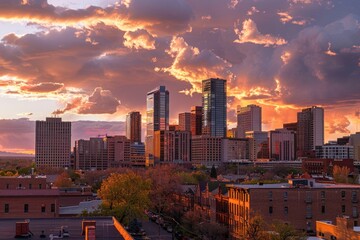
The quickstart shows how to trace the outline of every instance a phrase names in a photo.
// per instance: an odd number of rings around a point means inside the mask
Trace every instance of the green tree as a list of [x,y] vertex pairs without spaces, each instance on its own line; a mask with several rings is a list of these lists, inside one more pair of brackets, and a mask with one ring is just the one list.
[[217,177],[217,173],[216,169],[214,165],[212,165],[211,172],[210,173],[210,177],[216,179]]
[[104,201],[102,207],[103,213],[112,214],[116,216],[120,222],[127,225],[132,219],[142,217],[144,216],[144,211],[148,206],[150,202],[149,198],[149,194],[151,186],[151,182],[148,180],[146,180],[139,175],[131,171],[121,174],[117,173],[113,173],[106,179],[102,183],[100,188],[98,192],[99,197]]

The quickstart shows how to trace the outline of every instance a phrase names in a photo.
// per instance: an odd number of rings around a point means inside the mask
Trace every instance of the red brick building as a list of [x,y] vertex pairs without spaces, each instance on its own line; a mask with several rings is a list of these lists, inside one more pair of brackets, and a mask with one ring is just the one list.
[[359,206],[360,186],[347,184],[330,184],[318,183],[311,179],[292,179],[289,183],[271,184],[245,185],[240,184],[228,185],[229,193],[229,229],[232,239],[240,239],[246,234],[248,223],[251,218],[258,214],[262,216],[265,222],[272,222],[276,219],[283,221],[292,225],[297,229],[305,231],[309,233],[315,233],[315,224],[317,220],[323,219],[335,222],[338,215],[348,215],[355,226],[359,225]]
[[354,163],[353,159],[326,159],[314,158],[311,158],[307,159],[303,159],[302,162],[302,171],[311,174],[315,174],[332,175],[334,166],[345,167],[349,168],[350,172],[350,173],[354,171]]

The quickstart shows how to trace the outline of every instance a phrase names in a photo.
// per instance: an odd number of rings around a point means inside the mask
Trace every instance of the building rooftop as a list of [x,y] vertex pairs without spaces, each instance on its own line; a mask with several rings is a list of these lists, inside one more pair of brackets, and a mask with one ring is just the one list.
[[[66,227],[70,235],[69,239],[76,240],[83,240],[85,237],[81,235],[82,233],[82,220],[85,220],[84,218],[55,218],[51,219],[28,219],[29,223],[29,228],[33,235],[31,238],[32,240],[43,239],[45,238],[40,238],[41,231],[43,230],[47,240],[50,234],[58,235],[62,227]],[[113,240],[117,239],[121,240],[124,239],[119,233],[114,226],[113,221],[111,217],[104,217],[100,218],[85,218],[88,220],[92,220],[96,221],[96,240]],[[15,233],[16,222],[23,222],[25,219],[0,219],[0,239],[14,239]]]
[[26,196],[59,196],[60,193],[58,189],[11,189],[7,190],[0,190],[0,196],[4,197],[15,196],[21,197]]
[[[230,187],[246,189],[270,189],[289,188],[287,189],[297,188],[292,185],[288,183],[278,183],[274,184],[228,184],[225,186]],[[321,183],[315,182],[313,186],[311,187],[307,186],[301,187],[304,188],[310,188],[319,189],[323,188],[334,189],[347,189],[356,188],[360,189],[360,185],[350,184],[343,184],[325,183]]]
[[91,200],[93,201],[80,202],[79,205],[62,207],[59,208],[59,214],[62,215],[78,215],[82,213],[83,211],[92,212],[98,208],[102,202],[101,200]]

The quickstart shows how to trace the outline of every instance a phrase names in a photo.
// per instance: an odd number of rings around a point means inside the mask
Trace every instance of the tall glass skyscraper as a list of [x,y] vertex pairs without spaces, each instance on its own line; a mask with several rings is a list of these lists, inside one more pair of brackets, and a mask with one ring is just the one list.
[[202,134],[205,135],[221,137],[226,137],[227,123],[227,103],[226,84],[226,80],[221,79],[217,78],[210,78],[202,81],[202,97],[203,115],[203,119]]
[[165,86],[159,86],[159,87],[147,93],[147,107],[146,112],[147,110],[146,127],[146,165],[148,166],[154,164],[154,147],[153,142],[154,136],[154,132],[160,130],[169,130],[169,94],[168,90],[166,90]]

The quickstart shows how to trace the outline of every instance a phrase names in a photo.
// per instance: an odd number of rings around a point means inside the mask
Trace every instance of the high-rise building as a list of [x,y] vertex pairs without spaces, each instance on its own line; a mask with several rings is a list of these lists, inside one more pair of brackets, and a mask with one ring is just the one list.
[[58,168],[69,167],[70,163],[71,149],[71,122],[62,122],[62,118],[46,118],[46,121],[36,121],[36,128],[35,151],[35,161],[37,166],[45,166],[49,167]]
[[251,131],[261,131],[262,111],[261,107],[260,107],[256,105],[249,105],[245,107],[238,106],[237,109],[237,137],[241,138],[245,138],[246,132]]
[[162,163],[185,163],[190,162],[190,157],[191,151],[190,147],[191,135],[190,131],[176,131],[158,130],[160,131],[155,131],[154,136],[154,160],[155,164]]
[[180,113],[179,116],[179,130],[182,131],[191,131],[191,113],[189,112],[183,112],[185,113]]
[[146,109],[147,113],[146,132],[146,142],[145,140],[146,148],[146,166],[154,165],[154,132],[161,130],[169,130],[169,94],[168,90],[166,90],[165,86],[161,86],[147,93],[147,105]]
[[314,156],[316,146],[322,146],[324,143],[324,109],[320,107],[312,106],[314,107],[308,108],[303,110],[297,114],[297,124],[298,122],[297,131],[297,157],[303,157]]
[[246,132],[246,138],[248,138],[249,144],[249,160],[251,161],[264,160],[268,160],[269,158],[269,145],[268,132],[258,131],[248,131],[250,132]]
[[223,158],[222,141],[223,137],[217,137],[206,135],[200,135],[198,136],[192,136],[191,147],[191,156],[192,164],[200,166],[202,165],[206,166],[210,166],[214,165],[218,166],[222,164]]
[[104,170],[108,168],[108,158],[106,145],[103,138],[91,138],[88,140],[84,140],[82,139],[75,141],[75,146],[74,150],[75,158],[75,169],[88,170]]
[[126,136],[106,136],[104,139],[107,148],[108,162],[108,166],[112,168],[119,167],[127,167],[131,166],[130,157],[130,144],[131,146],[130,140],[125,137]]
[[221,79],[217,78],[210,78],[202,81],[202,97],[203,115],[202,134],[211,136],[216,137],[226,137],[227,129],[227,107],[226,80]]
[[191,109],[191,130],[192,136],[199,135],[203,134],[202,133],[202,110],[203,110],[202,106],[192,106]]
[[295,135],[294,131],[292,131],[285,129],[275,129],[277,130],[270,131],[270,158],[279,161],[290,161],[295,160]]
[[126,117],[126,136],[130,141],[132,143],[137,142],[141,142],[141,116],[140,112],[130,112]]

